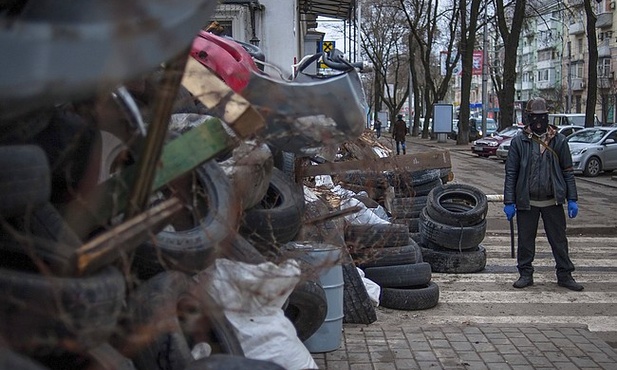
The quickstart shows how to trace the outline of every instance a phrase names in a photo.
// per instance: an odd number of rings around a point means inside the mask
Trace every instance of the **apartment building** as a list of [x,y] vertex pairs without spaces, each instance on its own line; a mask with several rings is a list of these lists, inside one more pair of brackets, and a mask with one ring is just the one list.
[[[537,8],[534,16],[528,18],[520,37],[517,66],[516,100],[525,101],[534,96],[541,96],[547,99],[554,111],[577,113],[584,113],[587,105],[589,56],[586,27],[587,23],[582,0],[568,0],[564,1],[540,1],[541,7]],[[617,86],[614,76],[615,65],[613,61],[617,56],[617,33],[613,33],[613,20],[615,13],[615,0],[591,1],[597,16],[596,29],[598,44],[598,98],[596,104],[596,114],[602,122],[608,124],[616,122],[615,112],[617,107]]]

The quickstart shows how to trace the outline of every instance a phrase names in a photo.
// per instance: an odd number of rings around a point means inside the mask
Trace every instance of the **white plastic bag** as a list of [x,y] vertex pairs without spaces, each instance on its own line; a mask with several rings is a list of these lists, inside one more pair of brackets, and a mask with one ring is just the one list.
[[288,260],[279,265],[269,262],[256,265],[222,259],[217,259],[214,264],[195,277],[216,303],[221,306],[226,317],[234,327],[241,345],[247,358],[271,361],[280,365],[289,370],[312,369],[318,368],[310,353],[297,336],[296,329],[286,316],[281,308],[300,279],[301,272],[296,260]]
[[375,307],[379,306],[380,301],[379,300],[381,288],[378,284],[371,280],[365,277],[365,272],[361,269],[356,267],[360,276],[362,279],[367,292],[369,297],[371,301]]
[[343,209],[350,208],[358,205],[361,209],[360,211],[345,216],[345,220],[351,224],[365,225],[370,224],[386,224],[391,223],[383,219],[377,215],[360,201],[354,198],[350,198],[342,201],[339,208]]

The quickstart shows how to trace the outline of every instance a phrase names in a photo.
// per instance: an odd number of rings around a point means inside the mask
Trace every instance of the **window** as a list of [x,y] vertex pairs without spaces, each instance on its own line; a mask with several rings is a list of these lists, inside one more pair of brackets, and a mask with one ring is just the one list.
[[577,39],[577,43],[578,53],[584,53],[584,47],[583,38],[581,37]]
[[607,78],[610,76],[611,70],[611,58],[600,58],[598,62],[598,77],[602,77]]
[[545,69],[541,70],[538,70],[538,82],[547,81],[549,81],[549,75],[550,77],[549,69]]
[[584,76],[583,71],[584,63],[580,62],[579,63],[575,63],[571,64],[570,69],[571,77],[574,78],[583,78]]
[[538,62],[545,61],[549,61],[555,59],[555,51],[554,49],[550,49],[550,50],[539,51],[538,54]]

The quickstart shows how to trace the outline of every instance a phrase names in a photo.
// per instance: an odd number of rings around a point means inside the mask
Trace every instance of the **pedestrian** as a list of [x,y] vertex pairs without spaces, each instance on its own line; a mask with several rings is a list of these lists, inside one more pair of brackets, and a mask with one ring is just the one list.
[[396,147],[397,155],[401,154],[400,153],[400,149],[401,147],[404,155],[406,154],[406,136],[408,132],[407,127],[402,115],[399,114],[393,126],[392,134],[394,139],[396,143]]
[[378,119],[377,119],[374,124],[374,130],[375,128],[377,138],[379,138],[381,136],[381,132],[382,124],[380,120]]
[[556,127],[548,124],[548,112],[546,102],[543,98],[535,98],[528,101],[525,113],[525,126],[523,131],[512,139],[505,166],[504,197],[504,211],[509,222],[516,214],[518,233],[517,267],[520,277],[513,285],[516,288],[524,288],[533,285],[533,263],[536,247],[535,243],[540,215],[542,218],[545,232],[556,264],[557,285],[579,292],[585,288],[574,280],[572,273],[575,269],[568,252],[568,241],[566,235],[566,220],[563,206],[567,203],[568,218],[575,218],[578,212],[576,183],[573,173],[572,157],[565,136],[557,132]]

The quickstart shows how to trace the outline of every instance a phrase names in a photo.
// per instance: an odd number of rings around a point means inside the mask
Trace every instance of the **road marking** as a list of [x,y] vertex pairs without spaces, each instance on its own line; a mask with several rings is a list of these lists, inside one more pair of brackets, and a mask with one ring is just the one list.
[[441,290],[439,301],[445,303],[475,303],[482,302],[482,304],[521,304],[530,303],[553,304],[583,303],[590,304],[617,304],[617,292],[572,292],[565,290],[557,292],[552,292],[544,290],[527,290],[507,291],[503,292],[495,291],[480,292],[474,291],[455,291]]
[[[487,273],[483,272],[472,274],[460,274],[438,273],[432,273],[432,280],[438,283],[450,284],[453,283],[500,283],[513,283],[518,277],[518,273],[514,271],[511,273]],[[585,272],[583,273],[575,272],[576,280],[582,283],[607,284],[617,284],[617,275],[599,272]],[[554,272],[538,272],[534,273],[534,282],[537,284],[546,284],[551,283],[556,284],[556,278]],[[473,291],[473,285],[469,288]]]

